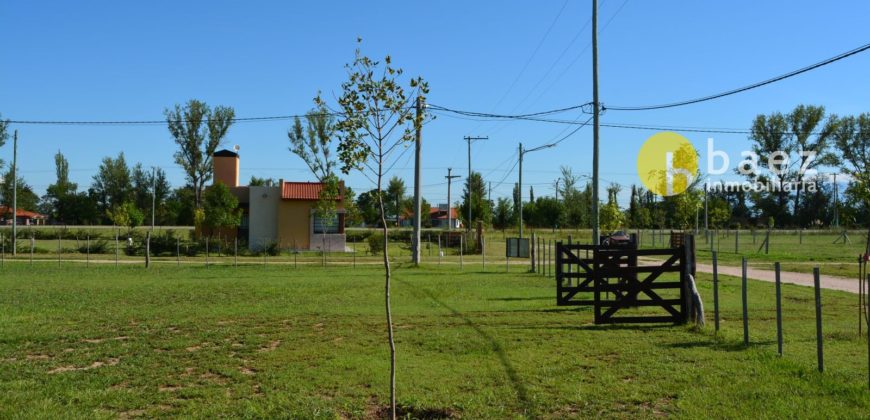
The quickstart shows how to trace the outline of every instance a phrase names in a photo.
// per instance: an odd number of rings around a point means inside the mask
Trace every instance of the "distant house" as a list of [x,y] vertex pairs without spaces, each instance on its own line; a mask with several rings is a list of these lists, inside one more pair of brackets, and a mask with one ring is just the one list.
[[241,225],[231,233],[247,244],[250,250],[257,251],[271,244],[277,244],[281,249],[345,251],[345,211],[342,203],[344,186],[340,184],[340,194],[336,206],[337,210],[335,216],[330,220],[321,220],[316,215],[314,209],[325,184],[318,182],[291,182],[280,179],[277,186],[239,186],[239,154],[228,150],[221,150],[213,154],[214,176],[213,182],[220,182],[228,186],[232,194],[238,199],[242,214]]
[[[18,208],[16,212],[17,225],[26,226],[34,226],[45,225],[48,218],[48,216],[38,213]],[[10,208],[6,206],[0,206],[0,224],[7,225],[12,225],[12,212]]]
[[436,208],[430,208],[430,219],[433,228],[448,228],[448,209],[450,213],[450,220],[453,226],[450,228],[457,229],[462,228],[462,224],[459,218],[457,209],[453,207],[449,207],[449,210],[447,204],[441,204]]
[[[448,226],[448,220],[447,205],[442,204],[437,208],[430,208],[429,213],[429,217],[432,228],[439,228],[446,229]],[[400,220],[400,226],[407,227],[413,226],[413,219],[414,215],[412,211],[406,210]],[[458,229],[462,227],[461,221],[458,218],[458,212],[456,208],[450,208],[450,217],[453,225],[453,229]]]

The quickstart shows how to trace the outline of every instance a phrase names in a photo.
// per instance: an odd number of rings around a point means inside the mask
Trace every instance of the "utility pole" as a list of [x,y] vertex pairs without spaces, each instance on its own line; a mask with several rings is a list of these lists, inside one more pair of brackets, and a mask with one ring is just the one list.
[[491,203],[492,201],[491,196],[492,188],[492,184],[490,180],[488,183],[488,195],[487,200]]
[[523,153],[523,149],[521,141],[519,144],[519,159],[518,164],[519,168],[518,185],[518,192],[519,198],[518,202],[519,226],[519,238],[522,239],[523,237],[523,201],[522,197],[523,193],[522,186],[522,179]]
[[522,187],[522,173],[524,154],[537,151],[556,146],[554,143],[547,144],[530,149],[527,150],[523,149],[522,143],[519,143],[519,174],[518,185],[519,199],[518,203],[519,211],[519,238],[523,239],[523,215],[522,208],[523,210]]
[[448,230],[452,230],[452,226],[453,222],[452,223],[451,198],[451,189],[452,179],[461,177],[457,175],[451,175],[452,171],[452,168],[448,168],[448,175],[444,178],[448,178],[447,211]]
[[592,244],[598,245],[600,237],[599,228],[599,129],[600,131],[599,110],[598,59],[598,44],[597,40],[598,24],[597,18],[598,12],[598,0],[592,0],[592,59],[593,91],[593,163],[592,173],[593,181],[592,191],[593,195],[592,200]]
[[154,231],[155,225],[156,198],[156,167],[152,167],[152,202],[151,227],[151,231]]
[[834,192],[834,226],[839,228],[839,196],[837,180],[837,174],[835,173],[833,174]]
[[472,216],[471,195],[472,193],[470,184],[472,171],[471,162],[471,143],[478,140],[488,140],[488,136],[481,137],[465,136],[464,139],[467,143],[468,155],[468,176],[467,180],[468,188],[467,196],[468,214],[468,226],[465,228],[470,231],[472,222]]
[[421,123],[423,115],[423,96],[418,96],[416,102],[416,117],[415,156],[414,191],[414,223],[413,232],[414,230],[412,264],[419,265],[421,261],[421,252],[420,248],[421,238],[421,212],[422,208],[421,183],[421,160],[422,140]]
[[17,153],[18,131],[15,129],[13,136],[13,161],[11,171],[12,169],[12,192],[13,196],[12,203],[12,254],[14,257],[17,253]]

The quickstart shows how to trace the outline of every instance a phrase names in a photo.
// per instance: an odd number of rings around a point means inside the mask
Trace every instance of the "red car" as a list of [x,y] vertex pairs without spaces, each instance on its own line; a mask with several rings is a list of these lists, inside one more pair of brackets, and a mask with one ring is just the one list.
[[609,235],[604,238],[601,245],[608,246],[624,246],[630,244],[632,240],[630,236],[626,232],[622,231],[615,231]]

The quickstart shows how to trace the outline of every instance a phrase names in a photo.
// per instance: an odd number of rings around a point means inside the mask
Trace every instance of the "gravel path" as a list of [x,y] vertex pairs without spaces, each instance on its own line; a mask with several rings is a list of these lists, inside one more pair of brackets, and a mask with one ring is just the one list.
[[[821,287],[827,289],[837,290],[849,292],[858,294],[859,288],[859,284],[856,279],[852,279],[821,274],[820,279]],[[813,274],[809,273],[786,272],[782,270],[781,275],[781,282],[812,287],[814,286],[814,279]],[[770,282],[775,282],[775,272],[773,271],[749,267],[747,269],[747,277],[751,279]],[[717,270],[720,274],[738,277],[742,277],[742,268],[733,266],[719,265]],[[697,271],[708,273],[712,273],[713,269],[712,265],[702,264],[697,264]]]

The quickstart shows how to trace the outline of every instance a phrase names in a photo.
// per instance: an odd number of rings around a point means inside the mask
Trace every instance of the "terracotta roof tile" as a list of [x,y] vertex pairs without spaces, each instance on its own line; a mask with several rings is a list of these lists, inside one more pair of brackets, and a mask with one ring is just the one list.
[[[47,216],[42,214],[18,208],[16,212],[16,217],[23,217],[27,218],[36,219],[47,218]],[[6,206],[0,206],[0,215],[6,215],[11,213],[10,208]]]
[[[318,200],[323,189],[323,183],[317,182],[288,182],[284,181],[282,187],[282,199],[287,200]],[[340,191],[344,188],[340,186]],[[339,200],[342,198],[340,193]]]

